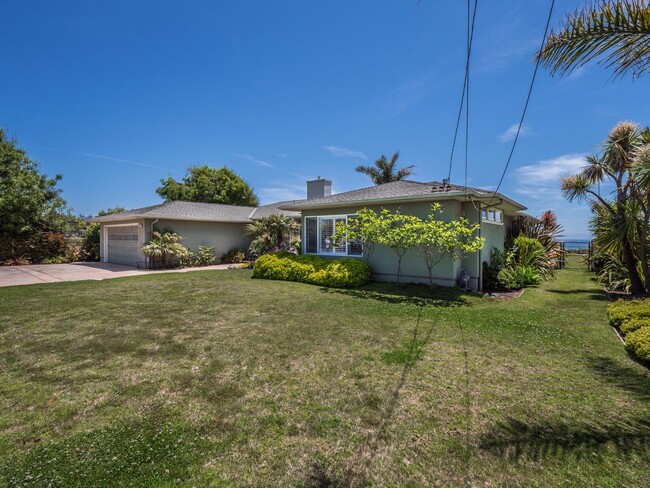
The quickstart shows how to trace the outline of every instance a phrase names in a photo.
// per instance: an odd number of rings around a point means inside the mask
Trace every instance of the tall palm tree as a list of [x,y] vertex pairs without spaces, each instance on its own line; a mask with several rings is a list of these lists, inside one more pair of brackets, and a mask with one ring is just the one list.
[[414,164],[397,170],[395,170],[395,165],[399,157],[399,150],[391,158],[389,162],[384,154],[375,161],[375,166],[357,166],[355,171],[368,175],[376,186],[377,185],[402,180],[413,174]]
[[[580,200],[591,202],[595,218],[592,222],[596,244],[605,252],[621,256],[628,271],[632,292],[638,294],[650,291],[650,269],[647,258],[646,247],[647,232],[650,221],[650,201],[642,174],[637,176],[636,173],[643,172],[646,147],[646,130],[639,130],[638,125],[628,122],[620,122],[610,132],[608,140],[604,143],[602,155],[595,155],[587,158],[587,164],[579,174],[564,178],[561,183],[562,192],[567,201]],[[604,198],[595,190],[593,186],[607,180],[612,182],[615,188],[611,199]],[[645,285],[637,267],[637,262],[641,263]]]
[[602,58],[600,62],[604,62],[607,68],[614,67],[614,76],[621,76],[631,71],[632,77],[638,77],[650,69],[650,3],[646,0],[618,0],[611,2],[600,0],[568,16],[558,32],[551,32],[544,46],[537,54],[542,66],[550,70],[551,74],[558,73],[562,76],[596,58]]

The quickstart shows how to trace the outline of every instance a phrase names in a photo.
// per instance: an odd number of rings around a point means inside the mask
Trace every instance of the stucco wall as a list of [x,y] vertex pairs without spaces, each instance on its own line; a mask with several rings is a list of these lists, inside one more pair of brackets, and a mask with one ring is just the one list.
[[[227,252],[233,248],[248,249],[251,239],[245,235],[245,224],[235,223],[207,222],[180,220],[174,220],[160,219],[154,224],[156,228],[161,230],[168,228],[172,230],[183,237],[183,244],[194,252],[198,251],[199,246],[210,246],[215,248],[215,254],[218,260]],[[148,219],[145,222],[145,242],[150,240],[154,220]]]
[[[370,265],[373,271],[374,278],[381,281],[397,281],[397,258],[393,250],[384,246],[377,246],[370,260]],[[413,250],[408,250],[404,256],[402,263],[402,273],[404,282],[423,283],[428,283],[428,272],[421,257]],[[461,262],[446,258],[434,268],[434,282],[439,285],[446,286],[454,286],[461,266]],[[431,202],[416,202],[418,203],[398,204],[367,207],[378,212],[383,208],[393,211],[398,210],[403,213],[415,215],[421,218],[426,218],[431,212]],[[352,207],[312,210],[303,210],[303,218],[307,217],[331,215],[349,215],[354,214],[363,207]],[[462,204],[458,201],[447,201],[444,205],[442,218],[450,220],[460,218],[462,210]],[[303,230],[305,228],[303,220]]]

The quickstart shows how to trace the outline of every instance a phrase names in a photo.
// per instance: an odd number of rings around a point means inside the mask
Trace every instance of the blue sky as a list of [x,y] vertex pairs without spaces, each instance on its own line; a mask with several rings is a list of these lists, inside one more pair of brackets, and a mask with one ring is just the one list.
[[[249,182],[264,203],[305,197],[305,180],[320,176],[332,179],[336,193],[370,185],[366,177],[353,171],[357,164],[371,164],[378,156],[400,150],[402,164],[416,164],[416,181],[442,180],[446,175],[464,71],[466,2],[376,0],[188,2],[155,1],[61,2],[10,2],[3,7],[4,24],[0,32],[3,55],[2,96],[0,124],[48,174],[62,173],[64,196],[76,213],[90,214],[115,205],[133,208],[161,202],[155,191],[162,177],[182,178],[187,167],[194,164],[227,165]],[[588,208],[564,202],[558,192],[559,177],[579,170],[584,155],[594,151],[616,122],[624,118],[647,125],[649,78],[610,80],[610,73],[594,64],[566,78],[554,78],[540,70],[527,118],[502,192],[526,205],[534,215],[549,207],[557,213],[568,238],[587,237]],[[479,0],[472,65],[470,107],[469,186],[495,188],[507,157],[512,129],[518,121],[534,66],[531,60],[540,42],[550,2],[546,0]],[[565,13],[583,5],[581,0],[556,1],[554,27]],[[463,184],[463,149],[454,161],[452,182]]]

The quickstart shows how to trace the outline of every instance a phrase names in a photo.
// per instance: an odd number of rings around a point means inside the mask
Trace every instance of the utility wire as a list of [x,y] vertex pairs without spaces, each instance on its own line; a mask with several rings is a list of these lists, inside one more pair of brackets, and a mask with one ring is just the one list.
[[447,181],[451,179],[452,166],[456,143],[465,100],[469,82],[469,69],[472,45],[474,33],[474,28],[476,15],[478,0],[474,0],[474,9],[470,28],[470,16],[471,12],[470,7],[470,0],[467,0],[467,22],[468,42],[464,80],[462,89],[461,98],[454,134],[449,163],[449,167]]
[[[523,110],[520,119],[507,161],[500,179],[495,191],[494,191],[490,200],[487,205],[488,208],[492,203],[502,184],[510,164],[520,133],[527,110],[531,96],[539,66],[541,61],[541,57],[537,55],[536,63]],[[544,47],[546,40],[552,15],[554,8],[555,0],[552,0],[551,3],[541,44],[540,51]]]

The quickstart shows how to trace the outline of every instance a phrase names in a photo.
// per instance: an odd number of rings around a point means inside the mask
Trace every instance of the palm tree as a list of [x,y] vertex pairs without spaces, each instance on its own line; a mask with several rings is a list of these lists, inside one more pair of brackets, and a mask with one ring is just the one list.
[[378,185],[402,180],[413,174],[414,164],[395,171],[395,165],[399,157],[399,150],[391,158],[389,162],[384,154],[375,162],[375,166],[357,166],[355,171],[368,175],[376,186]]
[[[590,201],[595,218],[592,222],[596,244],[603,252],[621,257],[628,272],[632,293],[640,294],[650,290],[650,272],[646,251],[646,242],[650,217],[650,201],[643,177],[645,153],[648,143],[646,139],[647,130],[639,130],[638,125],[628,122],[621,122],[611,130],[602,155],[595,155],[587,158],[587,164],[579,174],[564,178],[561,183],[562,192],[567,201],[580,200]],[[614,185],[615,189],[611,200],[603,197],[593,187],[598,184],[609,179]],[[642,273],[637,268],[640,261]],[[645,287],[641,276],[645,278]]]
[[270,216],[246,225],[245,233],[253,238],[249,250],[252,255],[257,256],[270,252],[278,251],[289,248],[292,244],[295,235],[299,235],[300,225],[296,220],[290,217],[279,214],[272,214]]
[[543,48],[537,53],[537,57],[545,68],[549,69],[552,74],[558,73],[562,76],[596,58],[602,57],[601,62],[605,63],[607,68],[614,67],[614,76],[621,76],[631,71],[633,77],[638,77],[650,69],[650,4],[645,0],[617,0],[611,3],[601,0],[569,15],[558,32],[551,32]]

